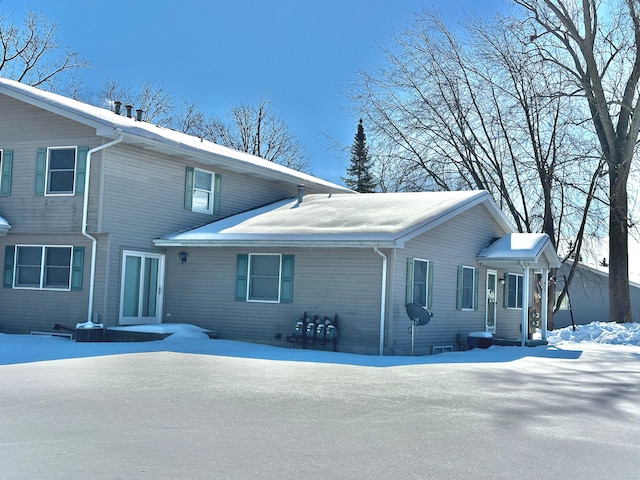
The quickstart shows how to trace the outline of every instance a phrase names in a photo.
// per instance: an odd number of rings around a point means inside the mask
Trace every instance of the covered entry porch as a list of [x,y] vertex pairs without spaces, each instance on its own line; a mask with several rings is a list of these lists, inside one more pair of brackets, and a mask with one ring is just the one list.
[[[551,270],[561,267],[561,263],[549,236],[545,234],[523,233],[511,233],[495,240],[480,252],[477,258],[478,263],[483,266],[513,272],[522,272],[523,279],[522,292],[521,337],[508,344],[532,345],[531,341],[528,337],[529,308],[532,303],[534,288],[538,291],[540,298],[540,326],[542,343],[546,343],[547,331],[546,327],[548,312],[547,306],[549,297],[549,275]],[[533,284],[533,274],[538,274],[540,279],[538,286]]]

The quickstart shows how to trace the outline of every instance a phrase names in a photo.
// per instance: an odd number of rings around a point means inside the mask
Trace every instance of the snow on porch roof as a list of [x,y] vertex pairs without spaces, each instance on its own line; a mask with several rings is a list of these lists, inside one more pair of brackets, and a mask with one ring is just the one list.
[[241,245],[288,246],[359,246],[402,247],[406,241],[476,205],[483,204],[506,232],[514,230],[486,191],[464,191],[459,192],[382,193],[364,194],[315,194],[305,195],[302,204],[293,199],[285,200],[254,210],[233,216],[190,230],[170,235],[153,241],[158,246],[233,246]]
[[552,268],[560,268],[561,262],[547,234],[539,233],[510,233],[496,240],[481,251],[477,258],[480,264],[490,266],[519,266],[521,262],[535,268],[541,268],[545,267]]

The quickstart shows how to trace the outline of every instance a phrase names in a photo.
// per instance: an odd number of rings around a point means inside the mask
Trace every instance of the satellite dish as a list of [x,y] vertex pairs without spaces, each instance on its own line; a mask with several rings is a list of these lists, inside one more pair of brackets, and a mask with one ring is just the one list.
[[433,314],[427,310],[424,306],[414,303],[406,304],[406,310],[409,317],[411,321],[410,331],[411,337],[411,354],[413,357],[414,351],[414,334],[415,328],[420,325],[425,325],[429,323]]
[[433,314],[427,310],[424,306],[416,303],[410,303],[406,305],[406,310],[409,317],[416,326],[428,324],[432,318]]

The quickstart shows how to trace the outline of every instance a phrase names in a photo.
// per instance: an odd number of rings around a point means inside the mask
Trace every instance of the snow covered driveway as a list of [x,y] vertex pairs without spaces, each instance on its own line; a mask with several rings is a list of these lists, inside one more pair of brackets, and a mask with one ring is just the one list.
[[[397,359],[397,366],[366,366],[356,362],[324,363],[322,355],[302,361],[251,357],[248,351],[263,352],[263,346],[246,346],[245,357],[163,350],[134,353],[7,364],[0,366],[0,479],[269,479],[514,479],[638,479],[640,468],[640,346],[572,343],[561,347],[498,347],[412,360]],[[208,341],[207,345],[227,348],[224,342]]]

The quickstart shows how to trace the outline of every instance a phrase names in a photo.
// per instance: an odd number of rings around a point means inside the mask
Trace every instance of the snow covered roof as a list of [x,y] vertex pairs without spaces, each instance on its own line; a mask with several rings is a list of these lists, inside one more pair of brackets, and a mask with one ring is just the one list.
[[478,261],[480,264],[496,266],[502,265],[507,266],[511,264],[518,264],[522,262],[534,268],[539,267],[558,268],[562,265],[560,261],[550,239],[547,234],[539,233],[510,233],[496,240],[480,252],[478,256]]
[[332,192],[352,192],[347,188],[333,183],[277,164],[249,154],[231,149],[193,136],[114,113],[110,110],[94,106],[53,93],[49,92],[8,79],[0,78],[0,93],[42,109],[96,129],[97,136],[114,139],[122,136],[124,142],[156,151],[179,156],[241,173],[259,176],[266,179],[304,185],[309,193]]
[[5,236],[8,232],[8,231],[11,227],[11,226],[7,220],[1,216],[0,217],[0,236]]
[[402,247],[406,241],[476,205],[483,204],[507,233],[514,230],[487,191],[463,191],[459,192],[382,193],[352,195],[348,194],[313,194],[304,196],[301,204],[295,199],[288,199],[254,210],[233,216],[193,229],[171,235],[153,241],[157,246],[227,246],[250,245],[275,246],[301,246]]

